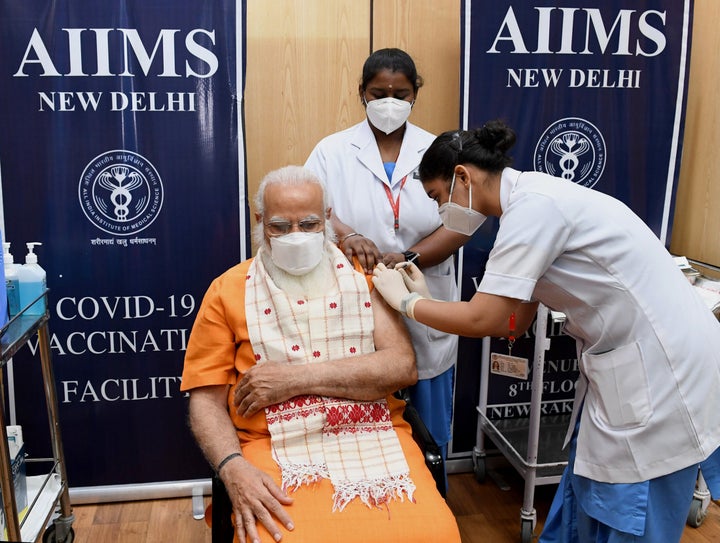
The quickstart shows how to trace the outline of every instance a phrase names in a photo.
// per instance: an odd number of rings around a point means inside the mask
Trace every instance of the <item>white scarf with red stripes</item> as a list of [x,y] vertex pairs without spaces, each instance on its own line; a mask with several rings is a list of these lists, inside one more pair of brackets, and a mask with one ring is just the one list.
[[[376,401],[354,401],[337,398],[305,395],[265,408],[274,458],[282,469],[283,489],[291,489],[328,477],[334,486],[333,510],[342,510],[353,498],[360,498],[367,506],[379,506],[395,499],[412,498],[415,487],[409,476],[409,469],[393,427],[387,403],[384,399]],[[364,276],[354,270],[342,252],[333,246],[331,260],[336,281],[324,295],[308,299],[290,296],[276,286],[267,272],[260,253],[251,263],[246,281],[246,314],[249,336],[258,364],[269,361],[297,364],[309,364],[344,358],[374,351],[373,335],[374,323],[369,289]]]

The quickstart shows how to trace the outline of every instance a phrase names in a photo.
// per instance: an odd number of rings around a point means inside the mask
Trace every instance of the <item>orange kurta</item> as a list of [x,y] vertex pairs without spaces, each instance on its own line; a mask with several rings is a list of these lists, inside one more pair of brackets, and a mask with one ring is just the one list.
[[[414,495],[414,502],[396,500],[381,508],[369,508],[358,499],[354,500],[341,512],[332,512],[333,487],[329,479],[291,492],[295,503],[286,507],[296,527],[291,533],[281,527],[284,543],[368,543],[377,542],[448,543],[459,542],[460,538],[455,520],[445,501],[437,491],[434,480],[424,464],[424,457],[412,438],[410,427],[402,418],[404,402],[389,396],[388,401],[394,427],[409,465],[411,477],[417,488]],[[188,344],[182,380],[182,390],[214,385],[236,384],[238,374],[256,363],[249,339],[245,317],[245,280],[251,260],[248,260],[232,268],[214,281],[208,290],[198,313]],[[246,459],[258,468],[271,475],[279,486],[281,479],[280,468],[272,458],[269,432],[263,411],[248,419],[236,414],[232,405],[233,387],[228,397],[228,405]],[[262,525],[258,524],[261,541],[269,543],[275,541]]]

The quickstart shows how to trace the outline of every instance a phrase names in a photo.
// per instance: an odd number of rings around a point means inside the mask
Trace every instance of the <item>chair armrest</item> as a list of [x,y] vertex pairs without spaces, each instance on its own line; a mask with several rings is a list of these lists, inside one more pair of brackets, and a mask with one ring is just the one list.
[[417,409],[413,406],[407,389],[402,389],[394,394],[395,396],[405,401],[406,405],[403,414],[403,418],[410,425],[412,432],[412,436],[424,454],[426,465],[431,472],[436,483],[437,489],[443,497],[446,497],[445,470],[444,461],[440,448],[418,413]]
[[231,518],[232,510],[232,505],[223,482],[219,475],[214,473],[212,479],[212,526],[211,530],[212,538],[212,543],[232,543],[234,536],[234,531]]

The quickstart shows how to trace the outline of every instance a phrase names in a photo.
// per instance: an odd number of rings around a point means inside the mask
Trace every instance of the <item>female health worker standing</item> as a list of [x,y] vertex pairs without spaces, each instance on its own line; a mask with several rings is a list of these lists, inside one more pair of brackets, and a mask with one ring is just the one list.
[[397,271],[378,264],[373,282],[390,305],[417,321],[447,332],[476,337],[489,336],[508,337],[513,317],[517,336],[530,326],[539,302],[566,315],[565,333],[576,339],[580,371],[568,439],[571,455],[539,541],[544,542],[675,542],[680,541],[700,466],[714,496],[718,493],[720,386],[720,325],[653,232],[621,202],[597,191],[543,173],[514,170],[507,152],[515,142],[515,132],[498,120],[474,131],[442,133],[426,152],[418,170],[427,194],[438,202],[443,223],[471,235],[488,215],[499,217],[499,229],[477,292],[468,303],[431,301],[421,271],[412,267]]
[[[423,154],[434,139],[433,135],[407,121],[422,83],[413,59],[401,49],[389,48],[373,52],[364,63],[359,91],[360,99],[366,110],[367,120],[320,140],[304,165],[325,182],[332,211],[332,223],[348,259],[356,255],[368,274],[379,261],[389,267],[409,259],[424,270],[429,288],[435,298],[445,300],[458,300],[453,254],[469,238],[443,228],[436,203],[427,197],[418,177],[417,169]],[[419,382],[409,389],[411,400],[445,455],[451,431],[453,371],[456,358],[458,338],[406,319],[416,354]]]

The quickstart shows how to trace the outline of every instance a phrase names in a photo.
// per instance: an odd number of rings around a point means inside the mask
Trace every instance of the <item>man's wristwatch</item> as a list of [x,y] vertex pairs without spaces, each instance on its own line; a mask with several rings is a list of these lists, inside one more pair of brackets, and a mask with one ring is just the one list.
[[406,262],[412,262],[417,261],[420,255],[417,253],[410,250],[407,250],[402,253],[404,257]]

